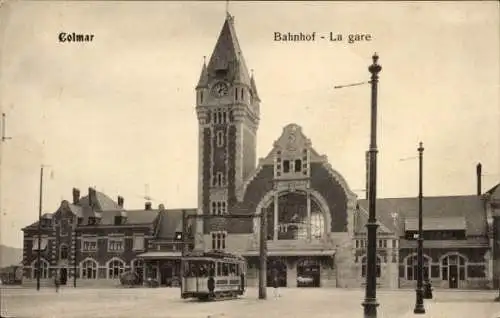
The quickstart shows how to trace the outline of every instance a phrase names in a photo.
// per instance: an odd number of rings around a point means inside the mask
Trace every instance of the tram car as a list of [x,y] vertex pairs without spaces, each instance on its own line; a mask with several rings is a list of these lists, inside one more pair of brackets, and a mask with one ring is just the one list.
[[200,300],[213,300],[232,299],[244,294],[246,283],[246,270],[247,266],[246,261],[243,257],[237,255],[219,251],[210,251],[208,252],[190,253],[182,257],[182,261],[181,266],[182,270],[181,291],[181,298],[197,298]]

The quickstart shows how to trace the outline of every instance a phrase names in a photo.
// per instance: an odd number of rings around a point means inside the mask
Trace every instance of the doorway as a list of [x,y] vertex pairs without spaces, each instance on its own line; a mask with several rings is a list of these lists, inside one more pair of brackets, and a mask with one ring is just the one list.
[[319,261],[315,259],[301,259],[297,264],[297,287],[320,287],[320,269],[321,267]]
[[168,263],[164,264],[163,264],[160,269],[160,285],[169,286],[171,286],[173,274],[173,268],[172,264]]
[[287,287],[287,267],[285,262],[281,260],[268,260],[267,269],[267,287],[273,287],[273,276],[274,272],[277,276],[278,280],[278,287]]
[[449,265],[449,288],[453,289],[458,288],[458,270],[457,265]]
[[68,276],[67,275],[67,268],[61,268],[60,273],[60,284],[62,285],[66,285],[67,283]]

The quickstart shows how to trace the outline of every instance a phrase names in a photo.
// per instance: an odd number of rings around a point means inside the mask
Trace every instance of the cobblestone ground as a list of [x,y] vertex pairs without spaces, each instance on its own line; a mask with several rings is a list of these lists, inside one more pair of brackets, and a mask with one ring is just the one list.
[[[280,297],[274,298],[272,289],[268,289],[268,300],[257,300],[257,289],[249,289],[246,295],[239,299],[213,302],[202,302],[180,299],[178,289],[163,288],[155,289],[136,288],[132,289],[84,289],[62,288],[58,294],[54,289],[43,289],[39,292],[29,289],[1,289],[1,301],[2,317],[37,318],[123,318],[127,317],[196,318],[246,318],[255,317],[262,318],[295,317],[318,318],[363,317],[361,304],[364,294],[364,290],[326,289],[280,289]],[[486,291],[476,292],[436,290],[434,299],[425,301],[426,315],[414,315],[415,292],[410,290],[384,291],[379,290],[377,296],[379,303],[378,318],[430,317],[435,318],[500,318],[500,303],[491,301],[497,296],[495,292]]]

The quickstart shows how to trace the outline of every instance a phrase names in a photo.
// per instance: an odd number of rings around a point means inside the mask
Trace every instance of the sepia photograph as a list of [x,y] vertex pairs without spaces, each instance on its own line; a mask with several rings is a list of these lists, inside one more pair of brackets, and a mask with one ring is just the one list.
[[58,1],[0,0],[0,317],[34,318],[139,317],[178,318],[325,317],[403,318],[415,317],[500,318],[500,3],[495,1]]

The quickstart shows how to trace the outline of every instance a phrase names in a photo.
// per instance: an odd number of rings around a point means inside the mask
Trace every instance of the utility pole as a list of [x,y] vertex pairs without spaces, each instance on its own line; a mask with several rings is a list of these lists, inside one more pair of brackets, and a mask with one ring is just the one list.
[[38,243],[37,264],[37,291],[41,290],[40,289],[41,264],[41,226],[42,214],[43,192],[43,177],[44,167],[45,166],[41,165],[40,172],[40,179],[39,200],[39,206],[38,227]]
[[[260,261],[259,278],[259,299],[266,299],[267,297],[266,289],[267,259],[267,216],[266,209],[262,209],[260,214],[231,214],[227,215],[199,214],[195,214],[195,215],[183,213],[183,223],[188,223],[184,221],[190,218],[213,219],[219,218],[226,219],[249,219],[260,218],[260,235],[259,242],[260,240],[259,249],[260,253],[259,257]],[[182,235],[184,241],[186,236],[186,231],[183,225],[183,231]]]
[[362,304],[364,307],[364,318],[376,318],[378,303],[376,298],[377,260],[376,250],[377,234],[376,232],[378,227],[376,216],[376,199],[377,177],[377,155],[378,151],[377,146],[377,103],[378,75],[382,68],[378,63],[379,56],[375,53],[372,57],[373,62],[368,69],[371,74],[371,126],[370,135],[369,158],[369,181],[368,190],[369,218],[366,225],[367,229],[367,269],[365,293],[365,299]]
[[423,152],[424,150],[422,141],[420,142],[418,150],[419,154],[419,183],[418,206],[418,238],[417,257],[418,269],[417,278],[416,301],[414,312],[416,314],[424,314],[425,310],[423,302],[423,218],[422,213],[423,185],[423,179],[422,181],[423,174],[422,172],[423,168]]

